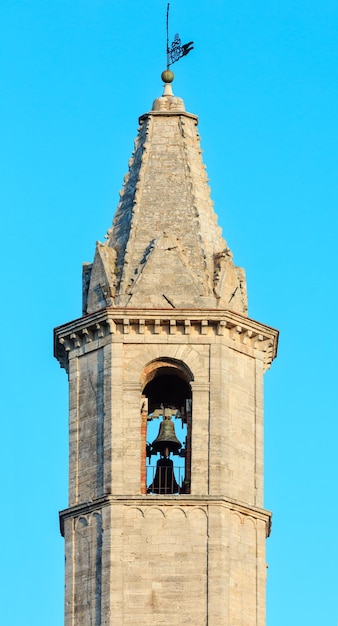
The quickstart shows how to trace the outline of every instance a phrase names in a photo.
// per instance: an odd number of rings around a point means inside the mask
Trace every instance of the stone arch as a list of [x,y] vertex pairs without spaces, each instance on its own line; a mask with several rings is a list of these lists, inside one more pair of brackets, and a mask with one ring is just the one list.
[[140,507],[136,506],[129,506],[131,507],[126,507],[126,516],[128,516],[130,514],[131,517],[136,517],[136,514],[139,514],[143,519],[145,516],[144,510]]
[[75,519],[75,529],[86,527],[89,525],[89,520],[87,516],[83,515],[82,514],[79,518]]
[[146,368],[157,361],[159,362],[164,360],[173,364],[184,364],[186,375],[190,382],[208,382],[209,360],[209,351],[208,346],[193,346],[189,344],[141,344],[133,346],[131,353],[125,356],[125,366],[124,373],[125,381],[132,382],[136,384],[144,385],[145,381],[145,372]]
[[144,368],[141,375],[142,392],[145,389],[146,385],[150,383],[155,377],[159,370],[163,370],[183,380],[188,384],[194,380],[193,374],[190,368],[182,361],[175,358],[162,356],[149,362]]
[[187,512],[182,508],[178,506],[174,506],[176,507],[172,507],[168,508],[167,517],[169,518],[173,516],[174,516],[182,518],[187,518]]
[[166,517],[166,512],[164,508],[159,508],[161,507],[155,505],[151,507],[146,507],[144,511],[144,516],[147,518],[158,518],[162,519]]
[[201,517],[205,519],[205,521],[208,517],[208,509],[204,508],[201,506],[195,506],[190,509],[188,509],[188,513],[187,514],[188,518],[192,518]]
[[244,522],[244,518],[242,514],[237,511],[233,510],[232,510],[230,514],[230,519],[232,526],[234,526],[236,528],[240,528],[240,526],[243,526]]
[[256,520],[252,517],[248,515],[244,517],[244,525],[253,528],[255,531],[256,529]]
[[101,516],[101,511],[95,510],[96,511],[92,511],[89,516],[89,523],[96,522],[99,520],[101,520],[102,514]]

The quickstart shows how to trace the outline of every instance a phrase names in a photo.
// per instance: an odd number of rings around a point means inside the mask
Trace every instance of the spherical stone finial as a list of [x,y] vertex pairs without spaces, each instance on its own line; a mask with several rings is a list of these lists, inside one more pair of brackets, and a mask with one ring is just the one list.
[[174,74],[171,70],[167,69],[168,70],[163,71],[161,75],[161,78],[164,83],[169,84],[173,82],[174,78]]

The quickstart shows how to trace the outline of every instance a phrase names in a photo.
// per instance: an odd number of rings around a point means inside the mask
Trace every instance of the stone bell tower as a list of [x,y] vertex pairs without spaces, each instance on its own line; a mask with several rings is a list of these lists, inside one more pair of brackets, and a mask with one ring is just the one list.
[[196,626],[265,626],[266,544],[272,514],[263,508],[263,375],[276,355],[278,331],[248,317],[245,274],[235,264],[217,223],[201,155],[196,116],[185,111],[184,104],[166,83],[163,95],[155,100],[151,111],[141,116],[139,130],[113,223],[104,244],[97,243],[93,264],[83,265],[83,317],[55,329],[55,355],[69,376],[69,505],[60,515],[66,553],[65,626],[190,624]]

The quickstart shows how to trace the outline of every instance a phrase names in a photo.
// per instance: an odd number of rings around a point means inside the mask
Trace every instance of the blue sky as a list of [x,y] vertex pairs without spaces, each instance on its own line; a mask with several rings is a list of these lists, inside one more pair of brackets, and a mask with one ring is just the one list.
[[[337,324],[338,76],[338,4],[332,0],[250,0],[201,2],[171,0],[171,39],[178,30],[183,41],[195,40],[195,50],[175,66],[174,93],[184,98],[187,110],[199,115],[199,128],[216,211],[237,265],[246,267],[250,317],[280,329],[279,355],[265,381],[265,505],[273,511],[273,531],[268,543],[267,625],[273,626],[338,626],[337,585],[338,542],[337,537]],[[154,98],[162,93],[160,74],[165,66],[165,1],[59,0],[3,0],[0,9],[1,86],[0,115],[1,134],[0,163],[2,327],[2,429],[1,476],[3,512],[1,517],[2,555],[2,623],[8,626],[59,626],[63,623],[63,541],[59,534],[57,512],[67,506],[67,376],[52,357],[52,327],[81,316],[81,263],[93,259],[95,240],[101,240],[111,223],[138,126],[138,116],[150,109]]]

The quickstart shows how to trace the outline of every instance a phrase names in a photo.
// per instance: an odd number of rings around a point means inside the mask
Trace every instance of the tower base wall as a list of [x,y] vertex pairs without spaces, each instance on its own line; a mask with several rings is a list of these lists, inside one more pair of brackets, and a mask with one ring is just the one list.
[[62,524],[66,541],[66,626],[82,626],[89,623],[93,626],[134,625],[143,626],[167,624],[192,624],[196,626],[265,626],[265,580],[266,576],[265,541],[270,524],[270,513],[260,509],[251,509],[234,502],[212,499],[207,502],[193,498],[147,496],[143,498],[109,499],[81,512],[69,509],[61,514]]

